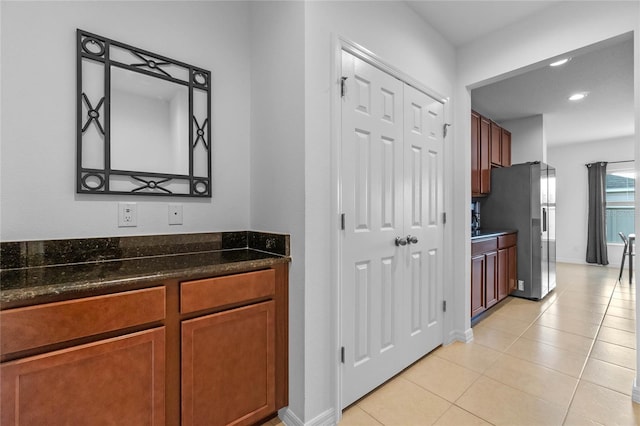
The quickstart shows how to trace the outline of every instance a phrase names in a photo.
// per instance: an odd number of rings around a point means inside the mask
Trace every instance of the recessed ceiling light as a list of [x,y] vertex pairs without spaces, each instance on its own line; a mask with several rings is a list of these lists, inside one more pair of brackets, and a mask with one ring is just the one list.
[[565,64],[571,60],[571,58],[564,58],[550,64],[551,67],[555,67],[560,66]]
[[579,92],[581,93],[576,93],[572,95],[568,98],[571,101],[578,101],[583,99],[587,96],[588,92]]

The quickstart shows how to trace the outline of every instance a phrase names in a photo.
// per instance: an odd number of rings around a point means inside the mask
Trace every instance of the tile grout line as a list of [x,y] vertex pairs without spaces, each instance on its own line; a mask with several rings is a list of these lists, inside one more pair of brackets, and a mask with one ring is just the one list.
[[568,405],[562,424],[564,425],[567,420],[570,410],[574,401],[577,390],[580,385],[584,371],[589,360],[594,347],[605,319],[615,292],[621,282],[617,279],[609,296],[609,300],[603,316],[599,323],[597,331],[593,339],[586,357],[583,365],[579,374],[577,383],[575,387]]

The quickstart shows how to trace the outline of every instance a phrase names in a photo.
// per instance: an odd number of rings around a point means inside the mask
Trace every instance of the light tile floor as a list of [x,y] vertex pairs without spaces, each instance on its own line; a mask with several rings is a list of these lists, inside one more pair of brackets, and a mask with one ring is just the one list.
[[[339,426],[374,425],[537,425],[640,425],[640,404],[631,403],[631,394],[635,372],[635,284],[629,285],[624,275],[622,283],[617,283],[618,272],[615,268],[580,265],[557,264],[557,288],[542,301],[537,302],[511,297],[500,303],[473,327],[474,341],[466,344],[458,342],[438,348],[345,410]],[[276,417],[269,425],[282,425]]]

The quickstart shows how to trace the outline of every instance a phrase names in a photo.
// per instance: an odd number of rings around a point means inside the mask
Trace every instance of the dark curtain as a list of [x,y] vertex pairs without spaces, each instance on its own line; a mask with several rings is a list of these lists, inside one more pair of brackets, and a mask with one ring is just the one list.
[[588,211],[588,232],[586,258],[586,262],[604,265],[608,264],[608,258],[606,238],[606,202],[605,198],[606,176],[606,162],[597,162],[586,165],[588,170],[588,190],[589,194]]

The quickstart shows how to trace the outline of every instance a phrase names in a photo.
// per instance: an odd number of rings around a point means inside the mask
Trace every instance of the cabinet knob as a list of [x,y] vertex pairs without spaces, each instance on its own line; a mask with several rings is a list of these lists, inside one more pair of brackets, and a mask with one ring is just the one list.
[[418,238],[414,236],[408,235],[406,238],[407,243],[411,244],[415,244],[418,243]]

